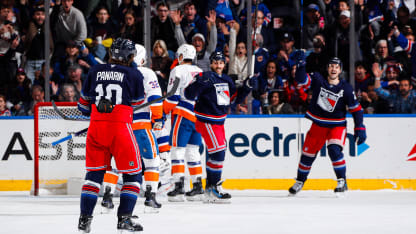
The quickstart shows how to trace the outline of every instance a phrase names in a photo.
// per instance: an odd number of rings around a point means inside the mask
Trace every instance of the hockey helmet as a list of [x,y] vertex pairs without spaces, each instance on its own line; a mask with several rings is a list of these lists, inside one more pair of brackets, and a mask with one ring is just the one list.
[[343,65],[341,60],[337,57],[334,57],[330,59],[328,63],[328,67],[330,64],[338,64],[340,66],[340,70],[342,71]]
[[210,63],[212,63],[214,61],[222,60],[225,64],[226,59],[224,54],[222,52],[218,51],[219,52],[213,52],[210,57]]
[[182,54],[182,61],[178,61],[181,62],[186,59],[193,60],[195,60],[194,59],[196,55],[196,51],[194,46],[189,44],[182,44],[178,49],[176,55],[178,59]]
[[112,59],[124,62],[128,62],[130,60],[130,56],[135,56],[136,54],[136,49],[133,42],[129,39],[117,38],[112,44],[110,50]]
[[137,52],[134,58],[134,62],[138,65],[136,66],[142,66],[146,64],[147,60],[147,55],[145,47],[139,44],[135,44],[135,48]]

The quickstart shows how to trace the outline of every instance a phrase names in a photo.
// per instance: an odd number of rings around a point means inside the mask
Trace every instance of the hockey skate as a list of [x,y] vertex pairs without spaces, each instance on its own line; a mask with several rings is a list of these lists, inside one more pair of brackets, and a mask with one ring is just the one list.
[[303,188],[304,182],[297,180],[296,180],[295,184],[290,188],[289,188],[288,192],[289,190],[289,196],[294,196]]
[[147,213],[158,213],[160,208],[162,207],[162,205],[156,201],[156,194],[155,192],[151,192],[151,186],[147,184],[145,194],[145,198],[146,198],[144,203],[145,207],[144,212]]
[[337,179],[337,186],[334,190],[335,193],[337,197],[341,197],[345,196],[345,193],[348,189],[346,181],[344,178],[341,178]]
[[196,182],[193,183],[193,187],[192,190],[185,193],[186,199],[189,201],[202,201],[203,197],[204,191],[202,187],[202,182],[200,177],[198,177]]
[[78,226],[78,229],[80,233],[90,233],[91,229],[91,225],[92,219],[94,217],[87,215],[80,215]]
[[119,234],[126,233],[139,232],[143,231],[143,227],[138,223],[133,222],[132,219],[138,219],[138,216],[132,215],[122,215],[118,217],[117,229],[119,233]]
[[214,185],[208,186],[205,191],[204,203],[231,203],[231,196],[230,194],[223,191],[222,185],[223,181],[221,181]]
[[111,187],[106,185],[105,190],[101,204],[103,208],[103,212],[101,213],[108,213],[112,210],[114,209],[114,205],[112,200],[113,196],[113,194],[111,192]]
[[185,200],[184,197],[185,192],[184,191],[184,177],[181,177],[179,181],[174,183],[176,184],[175,185],[174,190],[171,191],[167,193],[168,197],[168,201],[175,202],[182,202]]

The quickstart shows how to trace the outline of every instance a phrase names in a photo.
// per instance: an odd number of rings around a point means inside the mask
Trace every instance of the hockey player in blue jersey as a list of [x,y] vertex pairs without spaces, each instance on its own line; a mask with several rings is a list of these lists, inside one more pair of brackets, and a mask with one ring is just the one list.
[[[196,121],[195,125],[196,129],[202,136],[206,145],[208,153],[208,158],[206,164],[206,170],[207,176],[205,194],[205,202],[229,202],[231,195],[223,191],[221,177],[226,149],[226,142],[224,124],[229,108],[230,104],[237,96],[237,89],[232,79],[222,72],[225,66],[225,57],[222,52],[214,52],[210,57],[211,67],[211,71],[204,72],[195,77],[193,81],[185,90],[185,97],[191,100],[196,100],[195,105],[195,109]],[[247,90],[246,85],[241,89]],[[239,95],[240,98],[245,95]]]
[[306,136],[298,169],[296,182],[289,190],[290,195],[295,195],[301,190],[306,180],[318,152],[324,145],[327,142],[328,153],[332,163],[337,179],[337,186],[334,191],[337,194],[347,191],[346,174],[346,165],[342,151],[345,143],[346,135],[346,115],[347,109],[352,115],[355,123],[354,136],[358,145],[363,143],[366,139],[366,130],[363,121],[363,111],[361,106],[357,100],[351,85],[344,80],[340,80],[339,76],[342,71],[342,63],[339,58],[333,57],[329,62],[327,67],[328,75],[326,79],[319,73],[311,73],[307,74],[305,68],[305,56],[303,51],[297,51],[295,56],[297,65],[295,79],[299,85],[312,90],[312,99],[305,116],[313,122],[311,127]]
[[144,97],[143,78],[142,74],[136,69],[129,67],[136,53],[134,43],[128,39],[117,38],[113,43],[110,50],[110,63],[97,65],[91,68],[84,83],[78,105],[79,110],[84,114],[90,115],[90,123],[86,143],[86,171],[85,182],[82,187],[80,203],[81,212],[78,225],[79,232],[89,233],[94,209],[97,201],[98,195],[106,170],[111,170],[111,158],[113,157],[116,163],[118,171],[123,174],[123,184],[120,194],[120,203],[117,213],[118,218],[117,229],[121,231],[143,231],[142,226],[131,219],[138,218],[132,215],[140,190],[139,185],[140,175],[142,168],[140,155],[132,127],[133,108],[143,102]]

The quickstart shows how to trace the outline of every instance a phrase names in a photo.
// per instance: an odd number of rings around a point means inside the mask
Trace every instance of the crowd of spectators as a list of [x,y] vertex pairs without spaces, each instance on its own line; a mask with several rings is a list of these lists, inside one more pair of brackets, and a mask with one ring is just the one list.
[[[310,91],[299,88],[294,80],[296,68],[291,57],[296,50],[305,49],[307,56],[306,65],[307,73],[319,72],[325,75],[327,60],[335,56],[342,60],[344,69],[342,77],[351,83],[366,113],[416,113],[416,48],[414,41],[416,35],[415,0],[355,0],[353,14],[348,0],[303,0],[304,6],[299,5],[301,1],[285,0],[252,0],[252,29],[247,26],[247,0],[181,0],[151,1],[151,22],[143,18],[143,0],[50,0],[50,28],[45,28],[45,0],[0,0],[0,116],[19,115],[32,115],[35,103],[44,101],[45,73],[49,72],[50,82],[49,86],[51,99],[57,101],[78,101],[83,81],[90,67],[108,61],[108,51],[114,38],[121,37],[130,39],[136,43],[144,44],[144,22],[150,23],[151,39],[150,68],[156,72],[162,91],[166,92],[167,84],[171,67],[175,65],[175,53],[179,45],[187,43],[196,47],[197,57],[193,62],[205,71],[209,69],[209,57],[212,52],[221,51],[227,56],[227,72],[240,87],[246,77],[252,76],[258,81],[246,102],[232,107],[232,114],[297,114],[305,112],[311,97]],[[254,61],[253,74],[248,73],[247,31],[252,31]],[[355,74],[348,72],[350,46],[354,47]],[[45,40],[49,40],[51,57],[45,60]],[[354,27],[356,38],[350,38],[349,27]],[[45,61],[50,61],[50,70],[45,72]],[[351,18],[354,14],[355,25],[351,25]],[[304,14],[302,23],[300,14]]]

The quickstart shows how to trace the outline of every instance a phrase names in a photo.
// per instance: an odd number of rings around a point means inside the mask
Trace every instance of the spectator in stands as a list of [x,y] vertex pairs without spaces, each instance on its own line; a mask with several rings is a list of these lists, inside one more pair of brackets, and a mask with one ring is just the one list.
[[156,74],[158,78],[159,84],[162,90],[162,93],[166,93],[168,84],[170,71],[170,67],[172,64],[173,60],[169,56],[166,44],[163,40],[156,40],[153,46],[152,52],[153,51],[151,59],[152,61],[151,68]]
[[59,98],[60,101],[67,102],[77,102],[79,99],[80,95],[73,84],[64,83],[61,89],[61,90]]
[[4,95],[0,94],[0,116],[11,116],[11,111],[7,108],[6,103],[6,97]]
[[364,113],[369,114],[384,114],[389,113],[389,105],[388,101],[384,99],[379,97],[375,91],[374,85],[369,85],[367,88],[367,92],[361,92],[360,103],[364,109]]
[[117,37],[120,37],[132,40],[134,42],[139,44],[143,44],[143,32],[141,29],[142,27],[137,23],[136,22],[136,14],[133,9],[128,9],[124,15],[124,24],[121,29],[119,34],[117,34]]
[[[198,33],[202,34],[206,39],[207,37],[207,31],[208,33],[207,24],[207,20],[203,18],[198,15],[195,7],[195,3],[189,2],[184,5],[184,17],[183,17],[181,22],[180,23],[182,31],[183,34],[187,43],[191,44],[193,36]],[[183,43],[179,43],[177,44],[181,44]],[[211,12],[210,15],[212,14]]]
[[293,114],[295,113],[291,105],[285,102],[284,92],[281,90],[272,90],[268,95],[269,105],[265,108],[264,109],[263,114]]
[[[206,42],[204,35],[201,33],[197,33],[193,35],[191,41],[196,50],[197,55],[196,59],[197,60],[193,62],[204,71],[211,71],[209,57],[215,50],[217,42],[217,36],[216,17],[216,13],[213,9],[209,12],[210,16],[206,17],[208,22],[207,24],[210,31],[209,35],[210,35],[208,42]],[[185,40],[181,27],[178,26],[181,18],[177,13],[172,14],[172,18],[176,26],[175,29],[175,36],[177,40],[179,45],[187,43],[187,40]]]
[[13,13],[12,6],[5,5],[1,5],[0,8],[0,75],[0,94],[7,94],[7,86],[11,83],[15,76],[18,65],[16,59],[16,52],[22,52],[24,48],[19,47],[20,43],[20,38],[19,33],[12,22],[10,17]]
[[[262,25],[267,26],[271,22],[272,16],[272,15],[267,5],[258,0],[252,0],[252,6],[251,13],[255,13],[254,12],[256,8],[256,2],[258,3],[257,5],[257,9],[261,11],[262,13],[263,18],[261,22]],[[243,25],[246,25],[247,8],[244,8],[240,13],[240,20]]]
[[380,82],[382,88],[390,90],[394,90],[398,89],[399,85],[399,79],[400,69],[399,65],[393,64],[392,65],[388,65],[385,72],[385,77],[382,77],[381,81]]
[[162,1],[157,3],[156,7],[157,15],[151,19],[151,37],[152,45],[154,45],[157,40],[162,40],[167,44],[167,49],[171,51],[176,52],[178,45],[176,40],[174,36],[175,34],[175,25],[170,16],[169,15],[169,6],[166,2]]
[[[400,31],[409,33],[410,31],[414,33],[416,32],[416,19],[410,17],[410,13],[409,8],[404,5],[403,5],[398,8],[397,13],[398,24],[397,25]],[[405,27],[408,26],[408,28]]]
[[[238,18],[237,15],[236,8],[238,4],[239,6],[239,0],[219,0],[221,1],[215,0],[210,1],[212,2],[216,1],[215,10],[218,16],[219,15],[223,15],[225,19],[226,22],[228,22],[232,20],[234,20],[239,23],[240,23]],[[211,9],[209,5],[208,4],[208,8]]]
[[375,61],[373,61],[379,63],[383,66],[386,59],[389,55],[388,44],[386,40],[384,39],[382,39],[378,41],[375,47]]
[[[27,77],[31,80],[32,84],[35,79],[35,72],[41,70],[41,66],[45,61],[45,28],[44,24],[45,18],[44,4],[43,1],[39,1],[32,9],[32,19],[29,23],[24,41],[24,52],[26,60],[25,69]],[[49,29],[49,34],[50,54],[52,54],[54,45],[50,29]]]
[[28,115],[34,115],[34,107],[35,107],[37,103],[46,101],[45,100],[44,97],[44,89],[39,85],[34,85],[32,88],[32,100],[29,106],[30,106],[28,113]]
[[217,43],[215,51],[223,51],[224,46],[228,43],[230,35],[230,27],[229,23],[228,25],[225,17],[222,13],[221,15],[217,15],[216,19],[217,35]]
[[323,32],[325,25],[325,21],[323,16],[321,16],[319,7],[315,4],[309,4],[307,8],[303,32],[303,48],[306,49],[313,49],[313,40],[315,36],[316,35]]
[[28,79],[23,68],[19,68],[15,79],[12,83],[8,91],[7,99],[10,105],[11,111],[17,116],[22,116],[27,115],[27,113],[31,99],[31,85],[32,83],[30,79]]
[[307,58],[306,61],[306,70],[308,73],[315,72],[320,72],[321,74],[325,74],[326,70],[326,65],[329,61],[329,57],[324,36],[322,34],[318,34],[314,36],[313,41],[313,50]]
[[134,16],[138,19],[142,17],[141,12],[141,8],[138,6],[134,5],[134,1],[132,0],[122,0],[120,5],[119,5],[117,9],[113,9],[113,15],[114,15],[116,20],[121,24],[125,21],[125,17],[128,12],[131,11],[132,11]]
[[[252,31],[256,26],[256,34],[261,34],[263,39],[263,47],[267,49],[270,54],[272,54],[276,53],[276,43],[273,31],[268,27],[264,25],[263,26],[264,18],[264,13],[258,9],[257,14],[257,19],[253,13],[252,18]],[[238,37],[238,41],[247,41],[247,27],[243,27],[240,31]]]
[[[258,87],[252,91],[253,96],[256,100],[260,101],[261,109],[263,111],[265,111],[270,103],[268,98],[269,94],[272,90],[282,89],[283,91],[284,86],[282,78],[278,76],[277,69],[277,65],[275,61],[274,60],[270,60],[266,63],[264,71],[261,72],[259,77],[258,78]],[[253,111],[253,113],[257,113],[257,111],[253,110]],[[256,106],[254,104],[252,109]]]
[[[352,46],[354,47],[355,55],[355,61],[362,60],[361,53],[359,49],[358,39],[359,34],[358,32],[360,25],[356,24],[355,28],[356,32],[356,38],[353,39],[349,38],[349,29],[351,22],[351,14],[349,10],[342,10],[339,16],[337,23],[327,28],[325,36],[329,52],[331,57],[339,57],[343,63],[343,67],[349,67],[349,47]],[[345,73],[344,77],[349,79],[348,71],[344,69],[343,73]]]
[[411,84],[410,79],[404,79],[400,80],[399,87],[398,91],[397,89],[390,91],[381,87],[381,78],[382,72],[377,63],[373,64],[373,73],[375,77],[375,90],[378,95],[384,99],[388,100],[389,104],[390,112],[393,113],[416,113],[416,90],[414,90]]
[[228,75],[233,79],[235,83],[237,88],[242,87],[243,85],[243,81],[249,76],[248,71],[247,49],[245,42],[238,42],[236,46],[237,39],[236,41],[236,36],[239,30],[239,23],[234,23],[230,30],[230,36],[229,47],[230,59],[229,64]]
[[119,30],[117,25],[111,18],[108,10],[103,4],[96,9],[95,17],[93,17],[87,25],[88,31],[87,38],[85,41],[86,45],[90,48],[94,56],[99,58],[101,61],[105,61],[105,58],[107,54],[106,48],[110,47],[112,42],[112,38]]
[[67,72],[69,67],[73,66],[74,64],[78,64],[87,71],[90,67],[95,65],[98,64],[98,63],[92,55],[93,54],[88,54],[87,56],[83,56],[82,52],[81,54],[77,45],[74,41],[69,41],[66,47],[66,52],[65,56],[62,57],[57,60],[53,66],[54,70],[54,77],[59,77],[59,81],[55,81],[60,84],[64,81],[65,77],[68,73]]
[[83,82],[83,78],[82,76],[83,72],[82,67],[77,64],[73,64],[68,70],[68,78],[66,82],[66,83],[73,84],[76,89],[77,94],[78,93],[81,93]]
[[87,36],[87,29],[86,22],[84,16],[81,11],[71,5],[73,5],[73,0],[62,0],[62,6],[56,6],[53,11],[51,17],[51,27],[53,31],[53,36],[55,44],[54,58],[59,58],[65,55],[65,51],[66,45],[71,41],[75,42],[75,43],[83,54],[88,54],[89,52],[83,43]]
[[355,91],[357,96],[359,97],[361,96],[363,92],[367,92],[368,91],[368,87],[370,83],[374,83],[374,81],[371,77],[370,73],[369,73],[367,68],[364,62],[360,61],[357,61],[355,64],[355,74],[354,72],[355,78]]
[[294,38],[292,34],[288,32],[287,32],[283,34],[283,38],[280,42],[281,46],[281,48],[278,54],[277,59],[279,69],[278,69],[283,80],[284,79],[289,80],[290,78],[290,74],[292,70],[292,67],[289,62],[289,58],[291,54],[295,51],[294,44],[295,43]]

